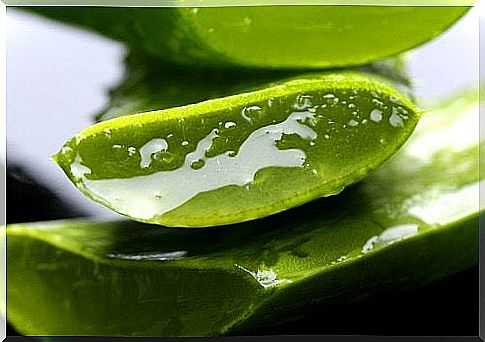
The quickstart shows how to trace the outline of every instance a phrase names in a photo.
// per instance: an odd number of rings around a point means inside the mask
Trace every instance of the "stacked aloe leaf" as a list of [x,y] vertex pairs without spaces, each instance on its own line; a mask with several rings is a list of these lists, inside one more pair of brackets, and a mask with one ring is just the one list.
[[402,58],[395,56],[439,35],[469,9],[465,7],[266,6],[258,7],[182,8],[31,8],[44,15],[90,29],[124,42],[130,51],[126,61],[126,79],[111,94],[111,102],[96,118],[97,123],[74,136],[53,157],[75,186],[90,199],[128,217],[122,221],[67,220],[8,225],[8,319],[20,333],[32,335],[98,335],[199,336],[242,333],[300,315],[309,309],[390,291],[411,288],[472,267],[478,260],[478,231],[479,143],[477,127],[478,89],[472,89],[455,95],[450,101],[426,110],[414,101]]

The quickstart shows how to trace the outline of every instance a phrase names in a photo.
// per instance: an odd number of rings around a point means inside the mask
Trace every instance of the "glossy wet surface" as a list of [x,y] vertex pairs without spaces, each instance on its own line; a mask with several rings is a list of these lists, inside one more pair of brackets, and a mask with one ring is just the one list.
[[[271,96],[269,89],[265,100],[242,105],[232,105],[210,112],[186,116],[181,108],[179,116],[164,120],[164,112],[158,113],[160,120],[145,124],[142,115],[133,122],[132,127],[117,127],[116,121],[108,122],[110,126],[97,133],[76,137],[62,148],[56,159],[80,189],[96,200],[129,217],[150,222],[166,222],[170,225],[207,225],[229,223],[261,216],[290,207],[295,195],[304,197],[292,203],[302,203],[310,199],[335,193],[365,174],[365,170],[374,168],[393,153],[412,131],[418,116],[399,99],[380,90],[366,90],[357,88],[352,90],[334,89]],[[191,210],[185,212],[186,220],[158,221],[158,218],[192,200],[196,201]],[[202,202],[204,196],[211,199],[211,209]],[[227,201],[238,202],[233,208],[227,207]],[[219,221],[211,218],[215,215],[223,218]]]
[[[36,320],[41,327],[49,327],[50,331],[80,331],[91,334],[100,332],[89,322],[93,306],[103,323],[102,333],[159,334],[169,335],[204,334],[212,329],[224,329],[226,324],[256,324],[269,317],[265,312],[271,311],[273,315],[290,315],[288,307],[304,307],[306,312],[314,302],[328,303],[334,298],[359,299],[362,295],[382,294],[390,288],[404,288],[434,279],[438,274],[461,270],[475,264],[477,252],[476,234],[479,206],[477,198],[481,183],[478,177],[478,145],[469,146],[465,143],[461,148],[454,144],[452,153],[446,143],[425,161],[404,149],[391,161],[362,182],[347,189],[337,196],[311,202],[303,206],[261,220],[215,228],[193,230],[164,228],[132,222],[91,222],[82,220],[9,226],[9,247],[18,265],[27,265],[34,250],[37,255],[36,269],[8,274],[13,281],[30,287],[29,307],[23,307],[26,295],[19,292],[19,287],[10,288],[9,305],[28,313],[32,302],[40,304],[48,300],[59,304],[47,305],[46,321]],[[457,101],[462,110],[459,117],[454,108],[439,113],[438,122],[422,121],[416,135],[417,141],[428,135],[446,136],[463,120],[478,114],[476,106]],[[129,320],[122,323],[108,315],[113,310],[137,317],[149,311],[157,319]],[[424,219],[417,208],[424,210],[432,205],[434,219]],[[233,319],[247,309],[252,314],[243,320]],[[460,203],[460,211],[447,210],[449,203]],[[83,306],[76,302],[84,292]],[[66,326],[65,314],[72,318]],[[454,167],[442,167],[442,161]],[[468,134],[472,134],[474,127],[469,127]],[[93,292],[102,294],[94,299]]]

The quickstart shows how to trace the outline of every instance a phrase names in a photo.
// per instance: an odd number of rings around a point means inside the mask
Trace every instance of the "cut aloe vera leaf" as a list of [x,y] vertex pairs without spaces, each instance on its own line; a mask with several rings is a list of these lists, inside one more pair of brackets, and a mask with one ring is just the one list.
[[[125,60],[126,73],[122,82],[110,91],[110,101],[102,111],[96,115],[96,121],[104,121],[115,117],[191,104],[215,98],[227,96],[260,88],[262,84],[268,84],[283,80],[302,73],[295,70],[268,70],[235,68],[237,69],[201,68],[162,63],[155,59],[132,53]],[[354,67],[355,71],[360,71],[373,73],[391,80],[404,92],[410,94],[410,83],[407,78],[403,57],[385,60],[362,66]]]
[[361,73],[342,72],[302,76],[255,91],[176,108],[121,117],[99,123],[82,131],[64,145],[54,159],[80,191],[90,198],[117,212],[139,221],[181,227],[200,227],[236,223],[266,216],[297,206],[314,199],[339,193],[344,187],[360,180],[390,157],[409,137],[419,118],[419,114],[411,102],[382,79]]
[[247,6],[241,7],[160,8],[35,7],[30,10],[56,19],[90,28],[107,36],[125,42],[130,49],[173,62],[191,65],[234,65],[271,68],[311,68],[334,67],[363,64],[403,52],[430,40],[439,35],[463,15],[471,7],[445,6],[285,6]]
[[79,220],[7,225],[8,249],[8,318],[19,332],[29,335],[132,335],[175,336],[247,333],[251,329],[297,316],[314,306],[319,306],[417,286],[466,269],[478,263],[478,216],[483,210],[478,203],[479,168],[485,166],[479,158],[477,92],[471,100],[464,96],[448,106],[424,117],[413,137],[397,155],[368,178],[337,196],[314,202],[272,217],[217,229],[171,229],[130,222],[98,222]]

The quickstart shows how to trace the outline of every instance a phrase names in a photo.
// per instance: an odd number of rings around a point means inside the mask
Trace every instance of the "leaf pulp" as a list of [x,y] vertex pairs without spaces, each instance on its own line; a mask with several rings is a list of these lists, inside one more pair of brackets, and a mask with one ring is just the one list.
[[236,223],[270,215],[315,199],[339,193],[344,187],[361,179],[387,159],[400,147],[412,132],[419,118],[419,112],[408,99],[379,77],[358,72],[337,72],[302,76],[255,91],[176,108],[121,117],[99,123],[86,129],[65,144],[55,159],[78,189],[90,198],[122,214],[139,221],[174,226],[200,227]]

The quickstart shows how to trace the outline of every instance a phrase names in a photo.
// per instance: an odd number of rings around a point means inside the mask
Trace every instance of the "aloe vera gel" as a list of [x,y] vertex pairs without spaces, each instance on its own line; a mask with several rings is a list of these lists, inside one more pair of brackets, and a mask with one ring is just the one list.
[[209,226],[240,222],[265,216],[302,204],[310,200],[339,193],[344,187],[361,179],[393,154],[412,132],[419,118],[419,113],[408,99],[381,79],[360,73],[331,73],[304,76],[269,86],[260,90],[183,107],[113,119],[93,126],[78,134],[63,147],[55,159],[78,188],[89,197],[135,220],[172,226]]

